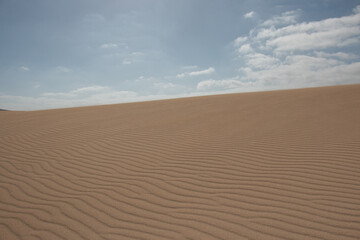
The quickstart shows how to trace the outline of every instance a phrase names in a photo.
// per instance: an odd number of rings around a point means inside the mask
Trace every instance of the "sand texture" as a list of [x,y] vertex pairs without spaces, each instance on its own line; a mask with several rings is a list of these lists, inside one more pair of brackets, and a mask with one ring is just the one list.
[[45,239],[152,239],[156,240],[183,239],[227,239],[322,239],[333,240],[360,239],[360,85],[343,86],[199,97],[147,102],[51,110],[26,112],[0,111],[0,239]]

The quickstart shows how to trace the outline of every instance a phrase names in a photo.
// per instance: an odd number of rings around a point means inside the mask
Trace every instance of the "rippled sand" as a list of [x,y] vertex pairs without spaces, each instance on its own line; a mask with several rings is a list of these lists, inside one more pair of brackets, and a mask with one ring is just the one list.
[[360,233],[360,85],[210,96],[137,103],[26,112],[0,111],[0,239],[165,239],[225,239],[328,239],[359,239]]

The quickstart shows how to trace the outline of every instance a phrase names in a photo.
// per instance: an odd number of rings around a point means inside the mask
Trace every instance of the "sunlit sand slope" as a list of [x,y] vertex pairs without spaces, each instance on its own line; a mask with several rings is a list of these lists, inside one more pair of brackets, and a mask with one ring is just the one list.
[[138,103],[26,112],[0,112],[0,239],[65,239],[164,239],[221,239],[225,240],[236,239],[318,239],[337,240],[360,239],[360,85],[199,97]]

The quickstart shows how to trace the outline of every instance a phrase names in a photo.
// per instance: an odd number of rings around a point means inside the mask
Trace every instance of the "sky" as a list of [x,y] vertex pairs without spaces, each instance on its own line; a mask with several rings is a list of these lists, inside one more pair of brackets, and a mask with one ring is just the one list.
[[12,110],[34,110],[119,103],[215,94],[273,90],[360,83],[360,2],[349,0],[314,0],[310,1],[278,0],[80,0],[0,0],[0,108]]

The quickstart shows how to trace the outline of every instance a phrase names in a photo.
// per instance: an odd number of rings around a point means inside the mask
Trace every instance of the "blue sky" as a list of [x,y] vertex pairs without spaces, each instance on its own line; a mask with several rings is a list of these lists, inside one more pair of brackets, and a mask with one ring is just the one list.
[[309,1],[275,0],[246,0],[242,1],[220,0],[105,0],[62,0],[0,0],[0,108],[15,110],[32,110],[139,101],[213,94],[295,88],[360,83],[360,1],[325,0]]

